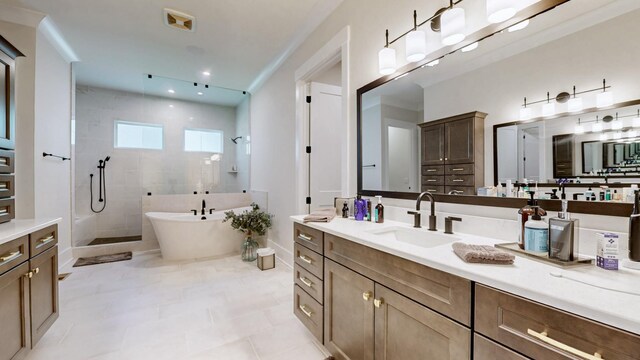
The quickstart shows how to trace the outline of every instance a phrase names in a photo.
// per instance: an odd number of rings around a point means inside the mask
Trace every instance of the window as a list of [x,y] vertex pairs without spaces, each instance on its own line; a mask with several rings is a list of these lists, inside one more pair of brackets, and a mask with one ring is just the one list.
[[151,124],[120,121],[115,121],[115,125],[114,148],[148,149],[159,150],[163,149],[163,129],[162,125]]
[[200,152],[223,153],[223,132],[219,130],[195,129],[185,129],[184,135],[185,141],[185,151],[192,152]]

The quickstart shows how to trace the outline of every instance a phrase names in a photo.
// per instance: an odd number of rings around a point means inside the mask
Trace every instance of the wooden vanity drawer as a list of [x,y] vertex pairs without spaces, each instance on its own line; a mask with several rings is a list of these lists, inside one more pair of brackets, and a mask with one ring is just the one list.
[[432,186],[429,184],[424,184],[423,182],[421,189],[421,191],[427,191],[435,194],[436,193],[442,194],[445,193],[445,187],[443,186]]
[[585,356],[572,355],[570,348],[592,356],[597,353],[605,360],[625,360],[638,359],[640,352],[640,336],[623,331],[519,297],[481,285],[476,284],[475,330],[485,336],[534,359],[552,360],[557,359],[581,359]]
[[310,332],[322,343],[323,341],[323,319],[324,315],[323,310],[323,306],[317,302],[297,285],[294,285],[294,313]]
[[504,360],[525,360],[529,359],[503,346],[475,333],[474,336],[474,353],[473,360],[493,360],[497,359]]
[[57,225],[53,225],[37,231],[29,235],[31,258],[43,252],[57,244],[58,240],[58,236]]
[[3,223],[8,222],[15,218],[15,199],[13,198],[10,198],[6,199],[0,199],[0,223]]
[[0,150],[0,174],[10,174],[15,172],[15,168],[14,163],[15,155],[14,151],[6,150]]
[[323,232],[298,223],[294,223],[294,241],[301,244],[310,249],[320,254],[323,254]]
[[421,183],[426,185],[429,186],[436,186],[443,185],[445,184],[445,180],[444,176],[422,176]]
[[344,266],[361,274],[415,301],[465,325],[469,326],[471,314],[471,281],[377,250],[325,233],[325,256]]
[[474,175],[475,165],[474,163],[469,163],[471,164],[464,164],[446,165],[445,168],[445,174],[448,175]]
[[0,174],[0,198],[6,198],[14,196],[15,192],[14,187],[15,177],[14,175]]
[[446,178],[446,185],[453,186],[475,186],[475,180],[474,175],[448,175],[444,178]]
[[318,303],[323,304],[323,281],[303,268],[296,263],[294,266],[294,282],[301,288],[317,301]]
[[311,273],[320,279],[323,279],[323,256],[295,242],[294,249],[295,263]]
[[13,268],[23,262],[29,259],[28,236],[24,236],[0,245],[0,274],[1,274]]
[[458,195],[475,195],[476,191],[475,187],[469,186],[446,186],[445,191],[446,194],[454,190],[461,193],[455,194]]
[[421,174],[425,176],[442,175],[444,175],[444,171],[445,167],[441,165],[437,165],[439,166],[422,166],[422,169]]

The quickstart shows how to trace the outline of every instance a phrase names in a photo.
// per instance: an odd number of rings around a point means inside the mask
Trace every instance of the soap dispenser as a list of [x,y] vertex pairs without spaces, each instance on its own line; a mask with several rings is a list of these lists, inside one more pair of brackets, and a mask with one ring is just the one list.
[[562,211],[558,213],[558,217],[549,219],[549,247],[548,252],[549,258],[564,261],[573,261],[574,257],[577,253],[577,249],[578,241],[577,220],[570,219],[570,216],[568,212],[568,200],[562,200]]
[[533,252],[546,253],[549,249],[549,229],[547,224],[542,219],[539,212],[539,207],[533,206],[534,214],[525,224],[525,250]]
[[377,194],[376,198],[378,199],[378,203],[375,207],[374,209],[374,213],[373,222],[378,223],[384,223],[384,207],[382,203],[382,196]]
[[537,200],[534,199],[535,193],[534,191],[530,191],[529,194],[530,198],[525,206],[518,211],[518,244],[521,249],[525,249],[525,225],[526,223],[534,213],[534,207],[537,207],[540,216],[546,216],[546,211],[538,206]]
[[629,251],[629,260],[636,262],[640,262],[640,191],[635,189],[634,204],[632,213],[630,217],[629,224],[629,241],[628,245]]

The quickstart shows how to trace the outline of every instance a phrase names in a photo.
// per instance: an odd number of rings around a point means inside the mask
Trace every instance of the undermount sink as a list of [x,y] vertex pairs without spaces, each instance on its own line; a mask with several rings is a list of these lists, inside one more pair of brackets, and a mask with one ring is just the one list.
[[417,246],[428,248],[449,244],[450,244],[461,239],[453,235],[448,235],[438,232],[411,228],[399,227],[393,227],[368,231],[368,233],[372,234],[383,240],[391,242],[401,242]]

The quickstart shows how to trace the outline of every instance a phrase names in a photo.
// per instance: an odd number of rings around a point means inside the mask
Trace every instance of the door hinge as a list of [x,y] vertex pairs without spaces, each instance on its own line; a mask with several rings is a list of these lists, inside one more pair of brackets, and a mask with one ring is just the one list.
[[306,204],[310,205],[311,203],[311,197],[306,197]]
[[311,103],[311,96],[306,96],[306,103]]
[[311,146],[306,146],[306,153],[309,154],[311,153]]

